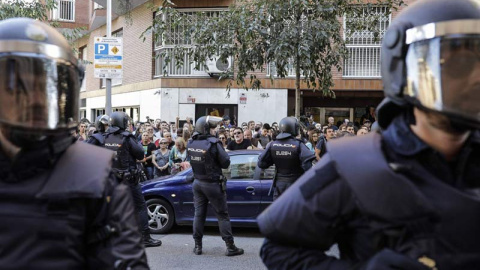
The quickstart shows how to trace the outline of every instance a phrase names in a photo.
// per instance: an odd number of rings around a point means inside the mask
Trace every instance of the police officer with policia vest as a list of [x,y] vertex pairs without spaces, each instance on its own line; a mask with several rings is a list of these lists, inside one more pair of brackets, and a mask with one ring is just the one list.
[[302,141],[296,138],[299,134],[300,127],[298,121],[295,117],[285,117],[280,121],[279,126],[280,133],[273,142],[269,143],[258,159],[258,166],[263,169],[266,169],[275,164],[276,172],[271,189],[274,189],[273,199],[275,200],[307,170],[312,167],[312,161],[315,160],[315,156],[306,146]]
[[222,174],[222,169],[228,168],[230,164],[230,157],[225,151],[220,141],[214,137],[216,127],[222,120],[222,118],[213,116],[203,116],[197,120],[192,138],[188,143],[187,148],[187,154],[190,161],[194,176],[193,188],[195,212],[193,228],[193,237],[195,242],[195,246],[193,252],[197,255],[202,255],[202,242],[205,219],[209,201],[216,214],[218,219],[220,233],[227,246],[226,256],[242,255],[244,250],[235,246],[231,227],[226,198],[226,179]]
[[96,118],[96,119],[94,124],[96,129],[96,131],[91,135],[87,141],[87,143],[103,147],[105,143],[105,136],[104,134],[109,124],[109,120],[110,120],[108,115],[101,115]]
[[[461,270],[480,269],[480,134],[480,2],[472,0],[425,0],[415,2],[401,12],[388,29],[383,39],[382,52],[382,77],[386,98],[378,108],[377,117],[382,131],[355,138],[344,138],[331,143],[326,154],[317,165],[303,176],[258,218],[259,227],[267,239],[261,250],[261,257],[269,269],[418,269]],[[329,257],[323,253],[334,243],[338,243],[340,259]]]
[[145,247],[153,247],[160,246],[162,242],[151,237],[148,222],[148,215],[145,201],[141,191],[141,187],[139,183],[140,177],[140,173],[136,165],[136,160],[142,160],[144,157],[144,149],[135,139],[131,132],[126,130],[129,123],[129,117],[123,112],[113,112],[110,119],[110,125],[105,134],[105,147],[117,153],[116,154],[113,165],[113,170],[122,181],[130,188],[138,218],[140,229]]
[[84,74],[64,37],[55,29],[39,21],[25,18],[6,19],[0,22],[0,242],[0,268],[5,269],[148,269],[145,252],[139,234],[131,197],[125,185],[119,185],[111,169],[111,164],[114,152],[75,141],[70,134],[77,126],[79,90]]

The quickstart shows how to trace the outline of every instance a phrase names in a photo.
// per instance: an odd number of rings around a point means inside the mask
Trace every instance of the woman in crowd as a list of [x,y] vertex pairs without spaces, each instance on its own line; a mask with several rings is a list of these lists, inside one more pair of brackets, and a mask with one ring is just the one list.
[[169,158],[169,162],[171,169],[171,174],[175,174],[189,167],[190,167],[189,163],[187,160],[187,155],[186,144],[185,140],[181,137],[175,140],[175,145],[170,152]]
[[87,123],[85,122],[80,122],[80,124],[78,126],[78,130],[77,135],[76,137],[78,141],[87,141],[88,138],[86,130],[87,128]]
[[218,139],[219,139],[222,144],[223,148],[226,149],[227,145],[227,139],[226,134],[227,132],[223,133],[219,133]]
[[311,133],[306,144],[307,147],[314,153],[315,153],[315,149],[314,149],[318,142],[319,133],[316,129],[315,131]]
[[159,144],[160,148],[154,152],[154,157],[152,160],[155,169],[154,171],[155,177],[165,176],[170,174],[169,169],[169,162],[170,150],[167,148],[169,143],[167,139],[163,138],[162,137]]

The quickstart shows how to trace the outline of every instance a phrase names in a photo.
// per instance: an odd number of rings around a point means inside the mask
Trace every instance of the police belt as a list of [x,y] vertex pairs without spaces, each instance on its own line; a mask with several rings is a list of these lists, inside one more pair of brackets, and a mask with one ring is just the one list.
[[281,176],[277,175],[276,177],[276,181],[279,182],[293,183],[294,182],[300,177],[300,175],[298,176]]
[[222,182],[224,177],[223,175],[217,177],[213,177],[201,175],[199,177],[195,176],[194,175],[194,179],[203,182],[213,183],[218,182]]
[[129,170],[116,170],[114,169],[113,171],[114,173],[121,182],[132,183],[138,183],[139,181],[138,173],[139,175],[139,173],[137,169]]

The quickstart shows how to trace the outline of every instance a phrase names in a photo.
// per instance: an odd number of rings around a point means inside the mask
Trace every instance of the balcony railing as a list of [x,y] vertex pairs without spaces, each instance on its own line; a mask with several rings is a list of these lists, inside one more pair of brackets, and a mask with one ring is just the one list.
[[57,5],[56,9],[52,10],[52,19],[55,20],[69,22],[75,22],[75,0],[57,0]]
[[[168,76],[174,77],[185,76],[208,76],[208,74],[203,67],[200,67],[200,70],[195,70],[195,64],[191,62],[190,56],[186,53],[184,54],[183,59],[183,65],[177,67],[177,62],[173,56],[174,54],[174,46],[166,46],[155,51],[155,77]],[[163,65],[166,57],[170,57],[170,61],[166,67],[166,74],[164,74]],[[165,52],[165,57],[162,57],[161,55]]]
[[375,45],[369,46],[359,46],[347,45],[348,50],[349,54],[344,63],[343,76],[345,78],[351,77],[352,78],[378,78],[381,76],[380,69],[380,46]]

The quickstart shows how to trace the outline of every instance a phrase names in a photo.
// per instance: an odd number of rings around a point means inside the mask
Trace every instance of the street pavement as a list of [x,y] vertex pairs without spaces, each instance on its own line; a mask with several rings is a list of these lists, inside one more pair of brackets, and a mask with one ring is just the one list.
[[[146,250],[149,264],[152,270],[183,270],[187,269],[204,270],[222,269],[235,270],[262,270],[266,269],[259,256],[259,251],[264,239],[257,228],[233,228],[233,232],[235,239],[235,244],[245,250],[245,254],[240,256],[228,257],[224,255],[226,250],[225,244],[219,234],[218,227],[206,227],[203,242],[203,255],[197,255],[193,254],[194,242],[192,236],[192,226],[182,226],[173,228],[170,234],[162,235],[152,235],[152,237],[162,240],[163,244],[159,247],[147,248]],[[335,245],[327,254],[338,257],[338,250]]]
[[202,270],[225,269],[232,270],[257,269],[261,270],[266,269],[262,263],[258,253],[263,242],[263,238],[257,228],[233,228],[233,232],[235,239],[235,244],[245,250],[245,255],[229,257],[225,256],[226,246],[220,235],[217,227],[206,227],[203,242],[203,255],[197,255],[193,254],[194,241],[192,237],[192,226],[183,226],[177,227],[169,234],[163,235],[152,235],[152,237],[162,240],[162,246],[159,247],[147,248],[147,256],[149,264],[152,270],[166,270],[189,269]]

